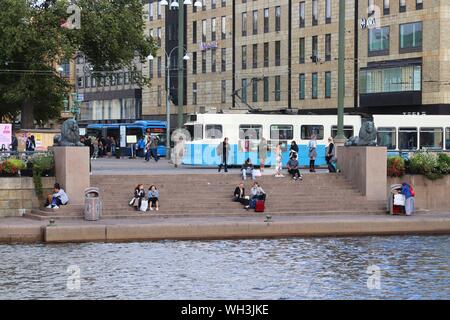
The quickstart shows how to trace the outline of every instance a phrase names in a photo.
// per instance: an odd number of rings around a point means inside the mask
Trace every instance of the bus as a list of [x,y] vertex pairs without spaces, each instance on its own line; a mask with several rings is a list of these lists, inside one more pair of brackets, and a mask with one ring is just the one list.
[[[126,128],[126,136],[135,136],[136,140],[150,132],[152,136],[156,136],[159,140],[158,151],[158,155],[164,157],[166,156],[166,132],[167,126],[165,121],[147,120],[141,120],[131,123],[120,123],[98,124],[91,124],[87,126],[86,133],[88,136],[99,137],[99,136],[106,137],[110,136],[115,138],[118,144],[120,143],[120,127],[123,126]],[[128,148],[124,150],[125,152],[123,155],[127,156],[131,154],[129,147],[132,145],[127,144]]]

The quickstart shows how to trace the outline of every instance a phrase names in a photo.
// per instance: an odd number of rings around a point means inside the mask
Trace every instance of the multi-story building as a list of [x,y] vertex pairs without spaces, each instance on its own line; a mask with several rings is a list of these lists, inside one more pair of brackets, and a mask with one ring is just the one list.
[[[258,109],[263,111],[286,110],[296,113],[336,113],[337,103],[339,0],[203,0],[200,8],[190,5],[185,7],[184,45],[191,59],[185,64],[184,113]],[[370,113],[389,113],[422,112],[440,114],[450,114],[450,38],[445,36],[450,32],[450,2],[442,0],[347,0],[345,14],[345,106],[347,111]],[[156,57],[144,69],[152,78],[152,86],[143,90],[142,117],[147,118],[165,118],[166,72],[166,54],[178,45],[178,28],[177,11],[160,5],[160,1],[149,0],[145,6],[148,10],[147,32],[158,40],[161,46]],[[177,105],[177,78],[176,71],[177,51],[171,58],[170,85],[171,104]],[[177,112],[177,107],[171,107],[173,115]]]

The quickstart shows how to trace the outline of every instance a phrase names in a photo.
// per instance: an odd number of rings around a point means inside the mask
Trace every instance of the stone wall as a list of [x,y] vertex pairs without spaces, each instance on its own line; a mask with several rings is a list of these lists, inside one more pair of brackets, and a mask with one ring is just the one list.
[[[40,201],[36,195],[32,177],[11,177],[6,178],[0,177],[0,217],[22,216],[25,213],[32,210],[33,208],[37,208],[41,205]],[[46,194],[50,192],[55,182],[55,177],[43,177],[42,179],[44,194]]]
[[444,178],[432,181],[421,175],[406,175],[400,178],[388,177],[387,181],[388,183],[388,188],[393,184],[400,184],[405,182],[413,186],[416,194],[415,199],[415,204],[416,208],[441,211],[448,211],[450,207],[450,199],[449,195],[450,185],[450,176],[445,176]]

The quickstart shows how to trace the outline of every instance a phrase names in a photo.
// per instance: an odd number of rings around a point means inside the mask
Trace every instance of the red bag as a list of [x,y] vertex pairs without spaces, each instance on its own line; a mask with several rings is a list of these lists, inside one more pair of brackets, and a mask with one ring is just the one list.
[[415,197],[415,192],[412,187],[413,186],[410,186],[410,190],[411,196]]
[[264,212],[265,208],[265,201],[263,200],[258,200],[256,201],[255,212]]

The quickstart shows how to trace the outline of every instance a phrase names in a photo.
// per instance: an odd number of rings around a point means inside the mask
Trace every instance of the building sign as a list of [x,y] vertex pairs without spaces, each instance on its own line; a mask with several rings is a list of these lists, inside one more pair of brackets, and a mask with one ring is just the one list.
[[418,112],[403,112],[403,115],[427,115],[425,111],[420,112],[420,111]]
[[1,149],[4,145],[5,148],[8,148],[11,143],[12,135],[12,124],[0,124],[0,147]]
[[202,51],[211,50],[209,49],[214,49],[218,48],[218,42],[216,41],[212,41],[210,42],[201,42],[199,45],[200,50]]

